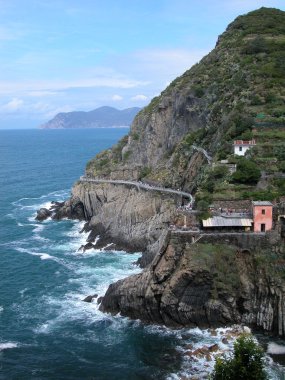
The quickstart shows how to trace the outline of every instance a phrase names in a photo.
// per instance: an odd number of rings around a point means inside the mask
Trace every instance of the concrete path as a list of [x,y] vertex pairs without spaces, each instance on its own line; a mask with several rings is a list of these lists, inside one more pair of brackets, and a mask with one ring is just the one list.
[[189,193],[178,190],[177,190],[155,186],[150,185],[142,182],[133,181],[119,180],[112,180],[102,179],[90,178],[85,176],[81,176],[80,179],[81,182],[100,183],[107,183],[123,185],[128,185],[137,187],[139,189],[143,189],[149,191],[157,191],[165,193],[169,193],[182,196],[183,197],[189,199],[192,204],[193,200],[193,196]]

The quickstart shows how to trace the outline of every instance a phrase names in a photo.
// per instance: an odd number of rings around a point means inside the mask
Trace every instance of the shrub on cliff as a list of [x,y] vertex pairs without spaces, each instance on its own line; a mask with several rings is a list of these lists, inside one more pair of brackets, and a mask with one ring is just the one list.
[[264,354],[262,348],[261,349],[251,336],[244,335],[237,339],[234,345],[234,352],[232,357],[228,359],[224,358],[217,358],[216,361],[214,370],[211,376],[211,380],[266,380],[268,378],[264,369]]
[[239,158],[237,161],[237,170],[232,176],[233,181],[238,183],[249,184],[256,184],[260,178],[261,174],[260,170],[256,164],[252,161],[247,160],[249,159],[243,158]]

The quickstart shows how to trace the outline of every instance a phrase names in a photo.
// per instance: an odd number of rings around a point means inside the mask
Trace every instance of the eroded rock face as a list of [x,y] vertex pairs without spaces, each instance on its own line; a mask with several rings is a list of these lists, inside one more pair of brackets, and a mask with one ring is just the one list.
[[37,211],[37,215],[35,219],[39,221],[41,221],[45,220],[52,215],[52,212],[46,208],[41,208]]
[[83,213],[88,223],[85,227],[85,231],[90,231],[88,242],[93,244],[97,236],[101,236],[94,246],[97,248],[103,248],[107,245],[113,243],[112,249],[126,250],[131,252],[138,251],[146,251],[145,257],[141,261],[142,265],[147,265],[153,258],[165,236],[166,231],[168,230],[169,222],[172,218],[181,199],[177,197],[159,194],[158,192],[140,190],[135,187],[109,184],[79,183],[73,187],[71,199],[64,204],[64,209],[57,214],[66,215],[65,209],[69,210],[74,209],[73,201],[83,206]]
[[77,197],[72,197],[72,198],[64,202],[60,203],[60,202],[56,203],[51,207],[52,213],[52,219],[59,220],[65,218],[72,219],[85,220],[86,216],[84,210],[84,206],[81,200]]
[[97,295],[99,294],[95,294],[93,295],[89,295],[85,297],[82,301],[89,303],[90,303],[99,296]]
[[229,250],[230,260],[226,265],[228,245],[219,246],[219,253],[223,255],[221,260],[214,252],[209,251],[210,245],[201,243],[193,245],[186,235],[176,235],[168,235],[164,245],[149,267],[141,273],[119,281],[111,285],[101,303],[100,309],[107,312],[120,313],[135,319],[138,318],[146,322],[164,324],[169,326],[214,327],[243,323],[257,329],[281,335],[285,335],[285,289],[284,284],[276,279],[268,277],[256,263],[252,253],[248,251],[241,251],[238,246],[230,246]]

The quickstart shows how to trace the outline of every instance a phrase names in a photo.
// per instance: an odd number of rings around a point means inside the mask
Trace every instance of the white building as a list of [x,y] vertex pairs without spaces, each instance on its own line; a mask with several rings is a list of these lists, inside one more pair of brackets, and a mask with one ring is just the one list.
[[252,140],[247,141],[245,140],[235,140],[233,146],[234,144],[234,153],[235,155],[244,156],[247,150],[251,148],[256,145],[256,141],[254,139]]

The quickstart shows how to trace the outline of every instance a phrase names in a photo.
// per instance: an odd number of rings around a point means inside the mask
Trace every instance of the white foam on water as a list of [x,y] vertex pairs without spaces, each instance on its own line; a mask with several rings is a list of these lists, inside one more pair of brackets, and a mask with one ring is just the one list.
[[284,345],[280,345],[276,343],[272,342],[268,344],[267,353],[269,354],[276,355],[280,355],[285,354],[285,347]]
[[54,261],[62,265],[66,266],[63,260],[56,257],[48,254],[46,253],[41,252],[37,252],[33,250],[20,247],[15,247],[15,250],[22,253],[26,253],[33,256],[37,256],[40,257],[41,260],[45,260],[49,259]]
[[54,260],[55,258],[55,257],[48,254],[43,254],[40,256],[41,260],[45,260],[50,259]]
[[4,310],[4,307],[0,305],[0,312],[1,314]]
[[[183,358],[181,368],[177,374],[170,374],[166,380],[175,379],[177,375],[180,378],[190,379],[193,377],[202,378],[206,379],[213,370],[215,365],[215,360],[217,356],[222,356],[229,357],[232,353],[234,349],[234,343],[238,337],[235,333],[237,326],[231,326],[233,327],[220,328],[208,330],[202,330],[198,328],[190,329],[181,329],[176,331],[176,338],[179,338],[180,342],[176,348],[178,352],[180,352]],[[272,380],[280,380],[280,373],[284,374],[284,367],[273,362],[273,360],[267,355],[265,355],[265,368],[269,378]],[[210,357],[195,355],[191,356],[191,352],[204,346],[208,347],[215,344],[218,344],[218,350],[210,353]],[[271,351],[281,353],[285,353],[285,347],[274,343],[271,343],[267,352]],[[246,326],[240,326],[240,333],[250,334],[251,330]],[[162,329],[154,326],[153,329],[159,331]],[[252,336],[255,341],[258,342],[256,338]],[[164,329],[161,334],[165,334]],[[230,334],[232,330],[235,334]],[[228,339],[225,342],[224,338]]]
[[32,232],[34,233],[38,233],[43,231],[45,227],[43,224],[40,224],[32,223],[29,225],[34,227],[34,228]]
[[18,206],[20,210],[27,210],[36,211],[41,208],[48,208],[52,205],[51,202],[44,202],[46,203],[41,203],[37,204],[29,205]]
[[69,294],[62,299],[50,297],[43,298],[42,301],[48,304],[49,308],[57,311],[56,317],[47,320],[43,323],[40,323],[33,331],[37,334],[50,334],[57,330],[62,329],[62,326],[78,321],[85,325],[93,325],[96,321],[110,318],[98,310],[99,306],[95,303],[87,303],[83,301],[83,297],[81,294],[73,295],[72,299]]
[[25,198],[20,198],[19,200],[12,202],[12,205],[17,206],[20,204],[21,206],[21,202],[26,200],[35,199],[39,199],[37,198],[31,198],[23,197]]
[[13,220],[17,220],[16,216],[12,213],[11,213],[4,215],[4,218],[12,219]]
[[50,193],[43,195],[39,197],[25,197],[13,202],[12,201],[12,205],[17,206],[21,206],[27,201],[29,202],[34,201],[38,201],[44,199],[49,199],[55,197],[57,201],[63,200],[70,195],[70,190],[68,189],[63,189],[65,190],[60,190],[54,191]]
[[50,248],[54,251],[58,251],[62,252],[67,255],[78,255],[82,254],[82,251],[78,251],[81,246],[86,244],[87,236],[88,238],[89,233],[84,232],[80,233],[85,223],[86,222],[72,221],[67,221],[73,226],[67,231],[63,232],[63,238],[60,243],[58,242],[52,246]]
[[180,377],[176,374],[171,374],[167,376],[166,380],[179,380],[182,378]]
[[104,320],[111,320],[113,324],[115,318],[101,312],[97,303],[97,296],[92,303],[82,302],[86,296],[96,294],[100,297],[105,294],[109,284],[127,276],[142,270],[130,263],[139,256],[135,257],[125,253],[118,257],[118,262],[110,262],[106,261],[106,265],[102,264],[104,266],[99,268],[79,259],[73,266],[73,273],[67,282],[73,285],[74,290],[67,290],[64,296],[60,297],[51,295],[44,295],[40,301],[41,305],[46,305],[46,309],[55,311],[55,316],[40,323],[33,331],[38,334],[50,334],[56,330],[61,329],[63,325],[70,323],[74,321],[79,321],[86,326],[93,325],[95,321]]
[[14,348],[19,347],[19,343],[11,342],[7,342],[3,343],[0,343],[0,352],[6,350],[6,349],[10,349]]
[[12,213],[10,217],[16,219],[20,227],[22,223],[23,225],[22,221],[18,221],[18,214],[22,212],[32,212],[32,214],[27,218],[29,222],[35,222],[36,212],[38,210],[41,208],[45,208],[49,209],[52,205],[51,199],[55,201],[59,201],[60,202],[66,199],[70,194],[70,190],[59,190],[37,197],[33,197],[29,198],[25,197],[11,203],[15,208]]
[[[183,358],[182,365],[180,370],[177,375],[186,379],[191,379],[194,375],[198,378],[207,378],[214,368],[216,356],[224,355],[227,356],[233,351],[234,343],[237,337],[235,334],[230,335],[231,331],[236,331],[237,326],[222,328],[218,328],[214,330],[209,330],[207,329],[203,330],[199,328],[187,329],[186,328],[177,330],[176,337],[180,342],[176,348],[178,352],[180,352]],[[191,356],[194,351],[203,347],[209,347],[217,344],[217,349],[207,355],[195,355]],[[240,332],[248,332],[248,328],[244,327],[240,327]],[[223,342],[224,337],[228,340]],[[167,378],[171,380],[171,377]]]
[[52,202],[51,201],[47,201],[49,202],[42,203],[38,205],[34,205],[40,208],[44,208],[48,209],[52,206]]
[[29,288],[25,288],[19,291],[19,292],[21,296],[21,298],[23,298],[25,293],[28,289]]

